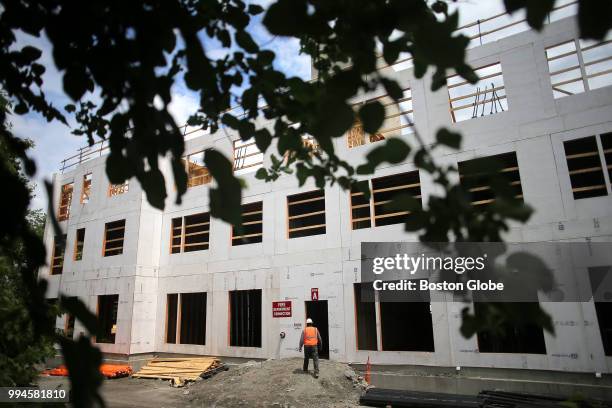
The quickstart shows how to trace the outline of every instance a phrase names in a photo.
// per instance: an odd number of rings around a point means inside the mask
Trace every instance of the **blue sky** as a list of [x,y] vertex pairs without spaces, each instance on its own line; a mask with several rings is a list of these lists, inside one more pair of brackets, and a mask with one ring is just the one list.
[[[54,173],[59,171],[60,161],[76,153],[78,148],[87,145],[87,140],[83,137],[78,137],[71,134],[71,129],[58,122],[49,123],[38,114],[32,113],[22,116],[14,115],[10,118],[15,135],[34,140],[35,146],[31,153],[37,164],[38,170],[34,181],[37,185],[35,198],[32,203],[32,208],[46,208],[46,194],[44,193],[43,180],[51,178]],[[261,16],[251,24],[250,31],[258,43],[275,52],[277,56],[276,67],[288,75],[310,78],[310,59],[300,54],[298,40],[271,36],[261,24]],[[54,105],[61,108],[71,101],[63,94],[61,75],[54,67],[49,40],[45,38],[35,38],[24,35],[18,35],[18,47],[28,44],[34,45],[43,51],[41,59],[47,70],[44,76],[44,84],[43,88],[49,99]],[[461,14],[461,25],[497,13],[503,9],[501,0],[464,0],[457,3]],[[181,84],[174,86],[170,110],[180,126],[197,108],[198,99]],[[210,57],[216,57],[225,52],[217,46],[213,45],[207,51]],[[264,5],[270,2],[262,0],[258,2]]]

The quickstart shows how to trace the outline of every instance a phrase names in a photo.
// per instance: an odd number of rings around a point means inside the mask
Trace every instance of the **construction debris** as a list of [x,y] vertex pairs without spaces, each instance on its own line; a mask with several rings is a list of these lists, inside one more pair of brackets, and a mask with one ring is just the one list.
[[[109,379],[116,378],[126,377],[132,374],[132,369],[129,365],[102,364],[100,367],[100,371],[102,375]],[[55,368],[46,370],[42,372],[43,375],[56,376],[68,376],[68,370],[66,366],[62,365]]]
[[211,357],[201,357],[199,358],[160,358],[154,359],[144,366],[136,373],[131,377],[140,378],[152,378],[170,380],[174,387],[183,387],[187,381],[195,381],[199,378],[207,378],[220,371],[228,369],[218,359]]
[[368,383],[363,376],[358,375],[351,367],[348,367],[345,371],[345,377],[351,381],[353,385],[354,388],[358,388],[361,390],[365,390],[371,387]]

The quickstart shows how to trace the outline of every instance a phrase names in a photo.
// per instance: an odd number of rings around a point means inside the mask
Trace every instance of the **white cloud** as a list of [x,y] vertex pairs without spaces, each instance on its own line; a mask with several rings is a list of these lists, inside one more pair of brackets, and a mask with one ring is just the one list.
[[460,0],[458,2],[449,2],[449,10],[452,11],[459,9],[459,24],[460,26],[471,23],[477,20],[489,17],[502,12],[506,10],[502,0]]
[[56,98],[62,98],[66,104],[68,100],[63,92],[63,88],[62,75],[56,68],[54,64],[52,55],[51,44],[47,37],[44,34],[40,37],[36,37],[20,32],[16,33],[17,43],[11,48],[19,49],[27,45],[35,47],[41,50],[42,54],[40,58],[37,62],[43,65],[47,69],[43,75],[43,84],[42,88],[45,93],[51,97]]
[[173,117],[178,125],[181,126],[185,124],[188,118],[196,112],[199,106],[199,100],[196,94],[185,89],[183,87],[175,86],[171,94],[172,98],[171,102],[168,107],[169,112]]
[[35,197],[31,205],[32,208],[46,208],[47,204],[47,198],[44,186],[44,179],[50,180],[53,174],[59,171],[59,167],[62,160],[76,153],[77,149],[87,143],[85,138],[72,135],[69,128],[58,122],[49,123],[38,115],[33,114],[29,114],[24,116],[11,116],[10,121],[13,125],[13,132],[17,137],[33,139],[35,146],[29,153],[31,157],[35,160],[37,167],[37,171],[33,180],[36,184]]

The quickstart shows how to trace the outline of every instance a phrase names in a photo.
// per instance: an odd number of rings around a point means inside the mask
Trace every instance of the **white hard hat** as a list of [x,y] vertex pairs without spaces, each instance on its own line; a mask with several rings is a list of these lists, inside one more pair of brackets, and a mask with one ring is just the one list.
[[313,322],[311,318],[307,318],[306,323],[308,324],[312,324]]

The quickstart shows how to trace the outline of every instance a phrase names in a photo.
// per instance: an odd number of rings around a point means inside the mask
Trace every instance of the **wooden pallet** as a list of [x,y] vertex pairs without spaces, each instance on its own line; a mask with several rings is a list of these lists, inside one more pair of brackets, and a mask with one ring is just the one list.
[[160,358],[154,359],[144,366],[136,373],[131,377],[140,378],[147,378],[166,379],[172,381],[173,386],[178,387],[183,386],[186,381],[193,381],[209,372],[216,372],[218,368],[224,367],[220,360],[212,357],[202,357],[198,358]]

